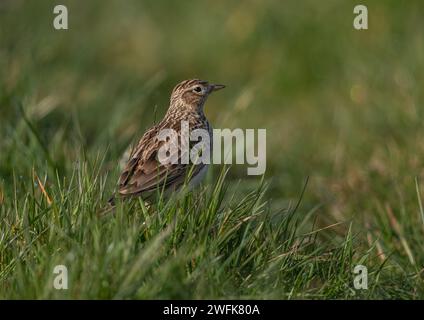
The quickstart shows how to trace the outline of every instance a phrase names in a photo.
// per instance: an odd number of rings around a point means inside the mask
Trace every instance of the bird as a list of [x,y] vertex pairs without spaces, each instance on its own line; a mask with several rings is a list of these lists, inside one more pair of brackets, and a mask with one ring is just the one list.
[[[208,169],[208,163],[184,163],[180,161],[169,163],[159,160],[160,149],[167,142],[159,138],[160,133],[167,129],[175,130],[179,142],[182,134],[181,124],[184,120],[189,126],[189,130],[202,129],[206,130],[210,139],[209,151],[212,151],[212,127],[204,112],[204,106],[210,94],[224,88],[223,84],[215,84],[199,79],[189,79],[181,82],[174,87],[171,94],[168,110],[161,121],[146,131],[136,145],[132,149],[120,175],[115,193],[109,201],[110,206],[115,206],[115,200],[139,197],[146,201],[159,189],[169,193],[177,190],[187,182],[191,188],[196,187],[203,179]],[[182,154],[181,143],[177,147],[176,159],[181,160]],[[191,141],[189,147],[193,147]]]

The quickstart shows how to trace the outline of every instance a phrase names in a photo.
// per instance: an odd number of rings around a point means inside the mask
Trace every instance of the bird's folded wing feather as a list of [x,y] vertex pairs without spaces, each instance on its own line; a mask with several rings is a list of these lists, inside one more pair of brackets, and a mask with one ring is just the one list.
[[[120,177],[118,193],[123,196],[127,196],[136,195],[145,192],[153,191],[158,187],[164,187],[165,189],[173,185],[176,186],[183,184],[187,174],[190,170],[192,164],[181,164],[181,154],[176,147],[178,162],[175,164],[169,163],[163,163],[158,160],[158,150],[162,147],[165,142],[157,139],[158,127],[153,127],[144,134],[138,145],[132,153],[128,162]],[[193,177],[201,170],[204,164],[199,164],[194,166],[192,173]],[[172,159],[172,153],[170,156]]]

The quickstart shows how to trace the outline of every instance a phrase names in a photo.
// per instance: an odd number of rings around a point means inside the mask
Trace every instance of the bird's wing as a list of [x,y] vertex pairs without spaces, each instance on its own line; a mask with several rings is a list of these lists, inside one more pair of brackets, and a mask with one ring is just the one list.
[[[178,152],[178,148],[175,149],[178,162],[174,164],[170,163],[163,163],[158,160],[158,150],[166,143],[158,139],[157,135],[159,131],[159,127],[153,127],[144,134],[138,145],[133,152],[122,173],[119,180],[119,184],[118,193],[123,196],[128,196],[140,194],[140,193],[152,191],[159,187],[167,188],[171,186],[178,186],[184,183],[186,176],[193,164],[181,164],[181,152]],[[205,165],[201,163],[193,166],[192,176],[195,176]],[[172,153],[170,156],[172,159]]]

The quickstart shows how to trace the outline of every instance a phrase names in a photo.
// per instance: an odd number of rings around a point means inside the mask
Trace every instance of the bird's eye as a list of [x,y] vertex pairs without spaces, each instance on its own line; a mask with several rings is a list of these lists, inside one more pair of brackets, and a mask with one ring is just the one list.
[[203,90],[202,89],[200,86],[198,86],[194,88],[193,91],[199,93]]

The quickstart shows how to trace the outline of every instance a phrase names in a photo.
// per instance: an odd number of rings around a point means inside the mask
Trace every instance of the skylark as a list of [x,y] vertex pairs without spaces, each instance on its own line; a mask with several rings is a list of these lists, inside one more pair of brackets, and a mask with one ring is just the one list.
[[[175,130],[180,142],[181,130],[181,123],[185,121],[189,126],[189,130],[202,129],[208,130],[210,145],[208,150],[212,151],[212,128],[204,113],[204,104],[210,94],[225,87],[224,85],[213,84],[197,79],[192,79],[181,82],[173,89],[168,110],[164,117],[159,123],[147,130],[131,153],[127,162],[119,178],[117,190],[114,196],[109,202],[113,205],[116,198],[125,198],[139,196],[146,199],[160,188],[168,192],[176,190],[186,182],[191,186],[198,184],[206,174],[209,165],[202,163],[184,163],[180,161],[169,163],[165,163],[159,159],[158,154],[161,148],[166,142],[159,138],[160,133],[167,129]],[[180,144],[178,145],[176,159],[180,160],[183,155]],[[190,173],[187,181],[188,172]]]

